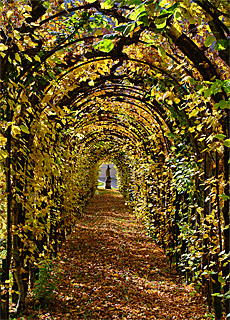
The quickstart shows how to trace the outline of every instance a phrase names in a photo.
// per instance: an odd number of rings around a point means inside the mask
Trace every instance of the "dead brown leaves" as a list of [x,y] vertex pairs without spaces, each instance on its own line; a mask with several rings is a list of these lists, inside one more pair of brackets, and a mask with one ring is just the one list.
[[169,270],[169,262],[163,251],[155,245],[146,233],[145,227],[138,222],[125,204],[120,194],[114,191],[100,191],[88,208],[83,218],[77,221],[75,229],[65,244],[61,253],[61,258],[56,267],[57,272],[61,275],[61,281],[55,293],[56,298],[48,307],[41,306],[39,311],[33,311],[32,319],[147,319],[184,319],[188,320],[197,319],[207,319],[207,313],[204,304],[204,298],[198,295],[192,286],[183,284],[181,280],[174,270]]

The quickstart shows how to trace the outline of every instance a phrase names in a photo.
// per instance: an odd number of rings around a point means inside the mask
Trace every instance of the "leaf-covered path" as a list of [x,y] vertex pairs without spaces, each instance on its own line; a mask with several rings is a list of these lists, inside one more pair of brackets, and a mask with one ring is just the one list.
[[180,278],[176,275],[175,270],[170,269],[168,259],[160,248],[152,242],[141,222],[137,221],[126,205],[121,195],[116,191],[107,191],[101,190],[94,198],[83,217],[79,219],[74,230],[69,238],[63,246],[61,258],[56,268],[61,275],[61,281],[56,291],[56,297],[52,304],[34,312],[34,319],[126,319],[157,319],[161,320],[168,319],[205,319],[206,309],[204,305],[204,299],[196,294],[192,286],[183,284]]

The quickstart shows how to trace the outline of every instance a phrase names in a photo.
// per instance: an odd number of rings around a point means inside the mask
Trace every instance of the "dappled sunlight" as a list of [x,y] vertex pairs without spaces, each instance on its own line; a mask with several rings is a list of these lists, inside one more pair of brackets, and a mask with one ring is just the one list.
[[[192,285],[185,285],[173,269],[169,269],[169,261],[162,249],[155,245],[146,233],[145,227],[138,222],[128,207],[124,205],[124,200],[117,193],[105,192],[101,195],[97,195],[89,206],[83,217],[79,218],[72,233],[64,245],[54,271],[62,278],[55,292],[55,299],[49,308],[49,319],[162,319],[201,319],[206,313],[206,309],[203,304],[205,299],[196,293]],[[41,319],[47,314],[47,309],[40,309]]]

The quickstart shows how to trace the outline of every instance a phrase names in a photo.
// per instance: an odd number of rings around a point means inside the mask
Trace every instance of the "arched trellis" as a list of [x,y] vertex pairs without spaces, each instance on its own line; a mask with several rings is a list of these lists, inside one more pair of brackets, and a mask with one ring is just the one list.
[[[210,80],[216,75],[218,79],[218,75],[215,71],[213,66],[203,51],[199,49],[196,45],[194,45],[192,40],[178,30],[175,34],[175,27],[172,26],[170,21],[168,21],[169,24],[167,32],[168,35],[171,36],[172,41],[180,48],[183,54],[193,61],[193,63],[197,63],[197,69],[200,73],[201,77],[205,79]],[[123,61],[127,60],[127,54],[122,52],[125,45],[129,45],[133,43],[137,44],[139,42],[141,30],[137,32],[134,32],[133,37],[118,37],[116,41],[117,42],[114,50],[110,53],[101,53],[94,50],[87,55],[85,50],[79,59],[94,57],[94,61],[97,56],[106,56],[103,58],[110,57],[115,61],[119,59]],[[118,14],[116,5],[114,10],[105,10],[100,8],[100,3],[96,1],[94,4],[90,4],[85,6],[80,6],[76,8],[71,9],[71,12],[84,9],[87,10],[93,7],[100,12],[107,15],[111,15],[118,19],[119,22],[124,23],[130,22],[130,20],[122,14]],[[34,72],[40,68],[41,64],[37,61],[32,65],[27,65],[23,70],[19,77],[15,78],[20,81],[20,77],[23,78],[23,84],[27,85],[31,81],[37,82],[37,87],[39,84],[39,80],[38,78],[29,81],[29,76],[32,76]],[[55,50],[68,48],[67,47],[73,45],[82,40],[83,39],[78,39],[66,44],[67,39],[53,49],[47,52],[46,52],[45,56],[41,57],[41,61],[43,62],[47,61],[47,58],[53,54]],[[27,144],[25,149],[28,150],[33,143],[33,132],[30,136],[26,133],[21,135],[24,140]],[[87,81],[83,81],[82,85],[79,85],[79,89],[76,93],[76,96],[82,92],[87,93],[87,88],[91,87],[87,83]],[[226,181],[228,178],[228,161],[227,152],[225,149],[225,155],[224,164],[222,161],[221,165],[225,167],[226,170],[224,172]],[[31,98],[30,104],[31,100],[36,110],[38,117],[40,117],[41,109],[39,106],[39,101],[40,97],[36,100],[33,96],[33,101]],[[31,124],[33,118],[32,114],[26,116],[24,120],[29,127],[29,129],[33,130],[33,126],[29,124]],[[228,214],[228,209],[229,201],[225,201],[225,218],[226,226],[228,225],[227,221],[229,221]],[[34,27],[33,26],[33,30],[52,20],[56,16],[53,16],[40,22],[40,24]],[[30,98],[30,93],[27,94],[26,90],[22,84],[21,88],[18,88],[16,102],[22,92],[25,92]],[[47,88],[48,83],[53,77],[49,77],[47,83],[42,85],[40,81],[40,91]],[[29,26],[23,25],[21,29],[22,32],[29,32],[30,29]],[[149,27],[143,26],[139,27],[142,31],[146,29],[151,31],[154,23]],[[198,155],[199,151],[205,148],[205,144],[201,147],[196,148],[196,144],[194,149]],[[206,151],[206,162],[204,166],[207,167],[210,161],[208,153]],[[121,76],[117,75],[113,77],[113,81],[119,81],[121,78]],[[23,117],[26,113],[26,108],[23,107],[22,110],[24,110],[21,114],[21,120]],[[166,108],[162,111],[161,116],[162,118],[164,114],[166,120],[168,120],[165,112]],[[7,116],[7,121],[10,122],[12,121],[11,115]],[[193,134],[188,133],[191,139],[186,141],[192,142]],[[180,127],[180,121],[174,123],[177,128]],[[66,12],[61,12],[56,15],[58,18]],[[226,129],[223,124],[224,134],[228,135]],[[181,79],[180,87],[182,84],[182,77],[178,77],[179,83]],[[144,81],[141,81],[140,86],[144,88]],[[214,101],[219,99],[217,95],[214,95]],[[205,174],[205,178],[208,178],[208,173],[206,169]],[[57,78],[58,78],[60,74],[56,68]],[[36,21],[36,17],[32,16],[32,21]],[[13,78],[14,80],[14,73],[9,69]],[[178,108],[175,106],[177,113],[175,113],[179,116]],[[10,142],[10,130],[8,130],[9,135],[8,142]],[[152,18],[153,17],[149,17],[149,21],[154,22]],[[126,75],[126,79],[130,79],[130,75]],[[7,61],[8,55],[2,60]],[[60,118],[56,121],[62,121],[67,122]],[[92,39],[94,37],[85,37],[86,40],[90,38]],[[224,121],[228,126],[229,120]],[[226,237],[227,239],[227,231],[224,231]],[[23,153],[18,156],[23,158]],[[211,14],[215,16],[215,10]],[[224,189],[228,192],[228,186]],[[202,164],[200,166],[201,170],[203,170]],[[72,102],[67,99],[67,103]],[[28,106],[25,101],[24,106]],[[168,121],[168,126],[170,126],[170,121]],[[20,188],[20,183],[16,186]],[[97,81],[95,81],[95,85],[97,86]],[[224,118],[228,119],[229,115]],[[203,3],[202,6],[207,7]],[[11,151],[9,147],[9,155]],[[226,243],[226,249],[228,246],[226,241]],[[127,11],[131,8],[126,8]],[[108,77],[108,82],[111,78]],[[155,105],[156,110],[158,105]],[[218,161],[216,161],[218,168]],[[214,20],[216,22],[216,16]],[[195,50],[189,50],[193,48]],[[24,76],[28,74],[28,77]],[[8,179],[10,176],[8,173]],[[191,121],[190,118],[187,120]],[[221,21],[221,26],[223,24]],[[43,72],[45,73],[47,77],[47,73]],[[92,63],[92,60],[89,62]],[[65,91],[68,93],[68,90]],[[10,146],[10,143],[7,144]],[[104,79],[101,83],[103,83]],[[8,172],[10,173],[10,169]],[[71,64],[68,65],[71,66]],[[169,72],[166,73],[169,74]],[[172,130],[172,124],[171,127]],[[217,176],[218,179],[218,173]]]
[[[55,102],[61,107],[67,105],[72,105],[73,100],[77,100],[77,95],[78,97],[79,93],[81,98],[81,91],[86,92],[82,94],[87,95],[88,90],[92,90],[91,86],[86,83],[81,85],[72,91],[67,93],[67,96],[64,96],[60,102]],[[151,109],[158,113],[160,118],[164,118],[164,122],[167,118],[166,112],[167,108],[164,111],[164,106],[160,105],[154,98],[151,102],[149,101],[144,101],[140,97],[139,101],[144,103],[145,105],[149,104],[152,108]],[[61,75],[60,79],[69,73],[69,72],[88,64],[93,63],[96,61],[107,60],[112,59],[109,57],[103,57],[96,60],[88,61],[78,65],[71,68],[63,75]],[[99,80],[98,83],[95,80],[95,87],[99,86],[99,90],[102,83],[109,80],[111,81],[112,79],[117,80],[120,78],[117,76],[113,78],[107,76]],[[182,85],[180,85],[176,79],[166,72],[167,76],[173,80],[177,84],[178,84],[183,92],[187,93],[186,88]],[[193,136],[188,131],[187,133],[191,141],[194,148],[197,149],[197,145],[194,141]],[[178,119],[182,111],[179,111],[178,106],[174,103],[174,112],[178,113]],[[186,114],[187,113],[183,113],[183,115],[186,119],[186,120],[190,125],[190,120]],[[145,65],[151,68],[155,68],[151,64],[141,61]],[[172,124],[167,123],[167,124],[172,131]],[[115,95],[120,96],[120,94],[112,93],[108,93],[111,95]],[[131,95],[127,95],[127,99],[134,97]],[[130,59],[136,63],[140,61],[133,59],[132,59]],[[199,155],[198,149],[195,154]],[[160,70],[165,74],[165,71]],[[159,72],[160,69],[156,67]],[[126,60],[130,61],[127,57]],[[178,120],[175,119],[174,122]]]

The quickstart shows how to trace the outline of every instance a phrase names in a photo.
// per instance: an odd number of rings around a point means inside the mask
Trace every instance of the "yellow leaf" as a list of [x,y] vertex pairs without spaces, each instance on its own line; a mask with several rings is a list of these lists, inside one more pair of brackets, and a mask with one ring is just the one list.
[[14,12],[12,10],[8,10],[10,11],[7,11],[6,15],[8,19],[9,19]]
[[20,33],[16,30],[14,30],[14,36],[18,41],[21,37]]
[[166,5],[166,3],[167,5],[169,1],[167,0],[162,0],[160,3],[161,8],[162,7]]
[[25,58],[31,62],[32,62],[32,58],[30,57],[26,54],[25,53]]
[[191,127],[187,130],[189,130],[190,133],[191,131],[191,133],[195,131],[195,127]]
[[24,95],[21,97],[21,101],[24,102],[28,102],[28,97],[25,95]]
[[25,13],[22,15],[26,18],[32,17],[30,14],[26,13]]
[[21,42],[17,42],[17,45],[19,49],[21,52],[25,50],[24,47]]
[[62,3],[59,8],[59,10],[66,10],[65,5],[66,4]]
[[97,29],[94,34],[94,36],[102,35],[102,31],[99,29]]
[[6,159],[8,156],[8,152],[5,150],[0,150],[0,159],[3,160],[1,159]]
[[15,54],[15,59],[19,62],[21,62],[21,59],[18,53]]
[[175,98],[174,101],[177,105],[180,101],[180,99],[179,98]]
[[20,127],[13,125],[12,126],[12,134],[14,137],[21,132],[21,131]]
[[94,86],[94,81],[92,80],[91,81],[90,80],[88,84],[90,85],[88,86]]
[[30,11],[32,11],[32,7],[31,7],[28,5],[24,5],[25,10]]
[[2,43],[0,43],[0,51],[4,51],[8,49],[8,46],[7,46]]
[[39,56],[37,55],[33,57],[35,58],[34,59],[37,61],[41,62],[41,60]]
[[7,142],[7,138],[6,138],[2,135],[0,135],[0,144],[3,145]]
[[197,130],[200,131],[202,130],[203,124],[200,124],[197,126]]

